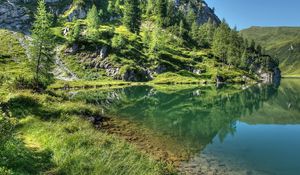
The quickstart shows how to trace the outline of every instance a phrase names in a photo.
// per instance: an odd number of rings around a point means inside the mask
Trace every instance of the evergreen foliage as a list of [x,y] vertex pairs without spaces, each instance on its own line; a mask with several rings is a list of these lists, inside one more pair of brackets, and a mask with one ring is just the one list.
[[39,0],[38,5],[37,12],[35,16],[35,20],[33,25],[32,36],[32,41],[31,54],[33,62],[33,67],[35,74],[34,78],[36,90],[40,90],[46,86],[51,80],[52,76],[51,72],[54,61],[53,60],[53,48],[54,48],[51,30],[51,20],[50,15],[51,14],[47,13],[45,4],[44,0]]
[[124,25],[128,28],[130,32],[134,33],[139,34],[140,30],[141,20],[141,16],[140,1],[138,0],[125,0],[124,9],[124,14],[123,21]]
[[87,24],[87,29],[88,37],[92,40],[94,41],[98,39],[99,35],[98,37],[99,32],[98,34],[98,28],[100,24],[100,19],[99,19],[97,7],[94,4],[91,9],[88,12],[86,20]]

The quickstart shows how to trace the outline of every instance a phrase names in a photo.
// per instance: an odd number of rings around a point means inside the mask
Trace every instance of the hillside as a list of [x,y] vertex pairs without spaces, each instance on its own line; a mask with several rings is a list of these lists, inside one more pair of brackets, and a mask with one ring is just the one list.
[[[242,82],[262,79],[268,81],[278,76],[276,65],[272,58],[267,55],[263,55],[253,48],[244,44],[243,38],[238,37],[237,32],[231,29],[225,21],[221,22],[206,2],[198,0],[190,2],[180,1],[163,1],[159,3],[152,0],[146,1],[141,1],[139,7],[136,12],[128,12],[130,5],[123,1],[114,0],[108,1],[46,1],[47,8],[51,15],[51,30],[55,45],[55,59],[56,67],[54,73],[56,78],[64,81],[77,80],[108,80],[139,81],[153,81],[159,83],[170,83],[168,76],[170,71],[177,82]],[[23,1],[17,0],[12,3],[4,0],[0,4],[1,13],[0,18],[2,22],[0,27],[11,30],[28,34],[33,23],[37,4],[35,0]],[[136,20],[137,27],[131,28],[135,21],[126,23],[127,18],[131,20]],[[125,16],[133,13],[137,14],[130,17]]]
[[[223,114],[234,117],[223,109],[233,100],[237,105],[241,102],[237,96],[231,94],[241,91],[255,83],[264,81],[268,84],[280,78],[277,59],[261,52],[260,48],[248,44],[235,29],[231,29],[225,20],[221,21],[207,3],[201,0],[182,1],[174,0],[0,0],[0,156],[0,174],[88,174],[161,175],[176,174],[179,158],[169,155],[154,144],[149,144],[153,139],[144,136],[148,130],[136,130],[134,124],[108,114],[105,108],[88,102],[95,100],[102,95],[89,93],[85,99],[71,100],[78,94],[85,89],[109,90],[130,86],[145,85],[154,86],[162,91],[177,91],[196,86],[205,89],[214,87],[203,96],[202,91],[186,92],[180,100],[169,96],[155,97],[155,91],[149,90],[143,100],[152,106],[159,102],[167,107],[175,102],[182,104],[171,108],[177,113],[181,111],[176,108],[181,107],[184,112],[191,111],[196,102],[192,96],[197,96],[198,102],[204,105],[203,110],[207,115],[209,109],[217,113],[219,121],[231,122]],[[252,100],[261,100],[256,93],[246,95],[252,109]],[[139,101],[128,103],[131,99],[126,97],[121,109],[132,104],[144,104]],[[214,120],[208,119],[209,128],[216,128],[214,136],[219,128]],[[235,84],[236,88],[217,90],[225,84]],[[112,132],[116,132],[134,136],[126,139]],[[112,92],[112,98],[104,101],[109,103],[119,95]],[[233,107],[234,114],[239,114],[240,107]],[[129,90],[128,97],[140,94]],[[135,145],[133,141],[141,141],[142,147]],[[196,122],[205,123],[202,118],[197,117]],[[173,120],[175,113],[168,112]],[[155,150],[154,156],[147,150]],[[143,114],[148,112],[140,108]],[[211,102],[202,103],[203,99]],[[220,110],[213,110],[219,106]],[[176,122],[169,121],[172,125]],[[192,124],[188,128],[196,126]]]
[[252,27],[241,31],[241,34],[245,37],[251,40],[254,40],[265,48],[267,53],[272,55],[276,57],[280,60],[280,68],[282,71],[283,76],[300,76],[300,27]]

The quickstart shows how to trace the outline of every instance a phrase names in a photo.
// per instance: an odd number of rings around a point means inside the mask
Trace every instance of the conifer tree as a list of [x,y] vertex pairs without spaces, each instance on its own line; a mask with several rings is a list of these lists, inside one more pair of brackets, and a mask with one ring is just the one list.
[[177,22],[178,22],[176,9],[175,4],[175,2],[173,1],[169,1],[167,7],[167,13],[165,21],[165,25],[167,26],[171,26],[175,24]]
[[213,40],[216,27],[211,20],[210,18],[209,21],[206,23],[200,26],[199,29],[198,34],[199,32],[199,37],[197,41],[198,41],[198,45],[204,48],[208,48],[211,47]]
[[165,27],[166,23],[165,25],[165,21],[167,16],[167,7],[168,1],[166,0],[156,0],[156,4],[157,18],[157,22],[160,26]]
[[34,71],[35,73],[34,78],[35,86],[35,90],[39,91],[41,90],[50,82],[52,75],[50,72],[52,68],[53,62],[54,64],[53,57],[53,45],[50,27],[51,27],[51,23],[50,16],[47,12],[44,0],[39,0],[37,10],[37,12],[35,16],[35,20],[33,25],[32,36],[31,56],[32,58]]
[[230,31],[229,37],[230,43],[228,46],[227,60],[230,65],[232,65],[239,66],[241,61],[242,51],[242,43],[243,41],[239,36],[238,32],[236,28],[234,28],[234,29]]
[[124,12],[123,23],[129,30],[130,32],[134,33],[139,34],[140,30],[141,20],[141,10],[139,6],[140,5],[139,0],[125,0],[124,8]]
[[199,34],[198,36],[199,29],[197,28],[199,28],[197,23],[195,20],[192,24],[190,34],[191,39],[196,43],[197,43],[198,38],[199,40]]
[[100,19],[99,19],[97,7],[94,4],[91,9],[88,12],[86,20],[87,24],[87,31],[88,37],[92,40],[96,40],[98,36],[97,37],[98,32],[98,28],[100,24]]
[[68,34],[67,39],[69,43],[73,43],[78,41],[79,40],[80,32],[80,25],[79,20],[75,20],[75,19],[72,21],[76,21],[73,27],[71,28],[69,33]]
[[247,69],[248,63],[247,64],[248,60],[248,53],[246,48],[243,52],[242,57],[241,55],[241,59],[240,66],[239,67],[243,69]]
[[186,17],[186,20],[189,26],[191,26],[197,19],[196,14],[191,6]]
[[216,30],[213,41],[212,45],[212,49],[215,56],[219,58],[225,63],[227,60],[228,45],[230,44],[230,39],[229,41],[230,35],[229,37],[230,33],[231,30],[227,23],[226,23],[224,19],[223,21],[220,25]]

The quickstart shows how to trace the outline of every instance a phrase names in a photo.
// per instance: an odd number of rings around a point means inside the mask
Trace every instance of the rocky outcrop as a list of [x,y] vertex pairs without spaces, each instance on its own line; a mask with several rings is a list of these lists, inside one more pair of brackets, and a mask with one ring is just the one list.
[[151,72],[149,70],[141,69],[127,69],[123,75],[122,76],[122,80],[135,82],[146,81],[152,80]]
[[[87,9],[82,8],[84,7],[81,7],[77,8],[73,9],[73,10],[67,17],[67,18],[69,22],[73,20],[74,18],[77,19],[82,19],[86,18],[87,14]],[[68,7],[71,9],[72,7],[73,6]]]
[[0,3],[0,28],[3,28],[14,31],[23,31],[24,33],[28,33],[31,25],[31,18],[29,14],[30,12],[27,8],[23,7],[20,6],[8,1],[9,2]]
[[[33,17],[33,12],[29,10],[26,6],[26,4],[30,4],[31,5],[35,4],[36,0],[2,0],[4,1],[0,1],[0,28],[4,28],[9,30],[22,32],[26,34],[29,34],[32,25]],[[66,11],[68,6],[67,7],[58,5],[63,0],[45,0],[49,9],[51,13],[57,16],[65,12]]]
[[275,83],[279,81],[280,81],[281,77],[281,72],[279,68],[277,67],[275,68],[271,71],[266,71],[262,69],[262,68],[257,71],[257,74],[260,78],[263,83]]
[[214,12],[214,9],[210,8],[206,2],[202,0],[198,0],[186,2],[180,2],[179,0],[175,0],[175,3],[178,8],[185,14],[187,15],[188,13],[191,9],[195,12],[198,24],[203,24],[211,20],[213,23],[218,24],[221,22],[220,20]]

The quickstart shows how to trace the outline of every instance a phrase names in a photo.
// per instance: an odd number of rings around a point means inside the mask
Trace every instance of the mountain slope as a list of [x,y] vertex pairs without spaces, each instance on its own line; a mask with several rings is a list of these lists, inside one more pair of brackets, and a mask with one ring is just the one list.
[[[96,1],[92,0],[78,1],[46,0],[47,9],[51,14],[51,32],[56,48],[56,59],[57,69],[54,70],[56,78],[62,80],[112,80],[135,81],[153,81],[157,83],[164,83],[174,79],[184,82],[236,82],[243,83],[261,79],[269,81],[278,75],[278,65],[273,58],[267,55],[263,55],[260,51],[245,44],[243,39],[239,36],[237,31],[231,29],[225,20],[221,22],[212,9],[203,0],[183,1],[165,1],[147,0],[137,1],[137,7],[130,13],[125,10],[134,5],[132,1],[106,0]],[[36,5],[36,0],[16,0],[12,1],[0,0],[0,21],[4,21],[0,26],[11,31],[18,31],[29,34],[30,28],[33,21]],[[134,31],[129,27],[136,22],[138,30]],[[140,19],[133,22],[135,16]],[[134,16],[127,15],[135,12]]]
[[283,76],[300,76],[300,27],[252,27],[241,31],[241,34],[245,37],[251,40],[255,40],[259,44],[260,44],[265,48],[267,53],[272,55],[278,58],[280,62],[280,68],[282,71]]

